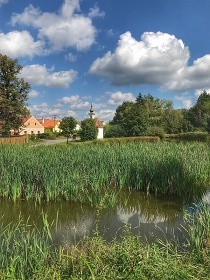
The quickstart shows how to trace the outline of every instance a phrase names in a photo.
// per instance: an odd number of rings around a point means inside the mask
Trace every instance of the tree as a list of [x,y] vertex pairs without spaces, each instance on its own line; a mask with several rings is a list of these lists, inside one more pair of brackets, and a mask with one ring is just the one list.
[[86,119],[81,122],[81,134],[80,132],[81,141],[86,141],[95,140],[97,139],[98,129],[96,126],[95,121],[94,119],[90,118],[88,119]]
[[73,117],[64,117],[61,121],[59,125],[59,127],[62,131],[62,136],[63,134],[66,138],[67,136],[67,144],[70,136],[71,137],[73,134],[73,132],[76,126],[77,122]]
[[192,131],[193,129],[193,128],[190,122],[185,118],[185,114],[186,114],[185,110],[175,109],[171,109],[173,110],[165,110],[163,124],[164,129],[166,133],[170,134],[174,134]]
[[126,136],[125,133],[125,131],[120,124],[106,124],[105,128],[104,129],[104,137],[107,138],[117,138]]
[[11,129],[19,129],[23,122],[23,118],[29,114],[29,110],[26,108],[27,104],[26,102],[28,99],[28,94],[31,86],[20,77],[20,73],[22,69],[22,67],[15,58],[15,60],[10,59],[8,56],[0,54],[0,128],[4,134],[9,134]]
[[194,107],[193,107],[189,109],[188,117],[194,127],[201,130],[208,130],[208,120],[210,117],[210,94],[205,91],[203,91],[199,97]]
[[126,119],[127,119],[128,114],[131,110],[132,112],[133,106],[134,108],[134,103],[130,101],[126,101],[128,102],[123,102],[122,104],[117,107],[115,115],[111,123],[112,124],[121,124]]

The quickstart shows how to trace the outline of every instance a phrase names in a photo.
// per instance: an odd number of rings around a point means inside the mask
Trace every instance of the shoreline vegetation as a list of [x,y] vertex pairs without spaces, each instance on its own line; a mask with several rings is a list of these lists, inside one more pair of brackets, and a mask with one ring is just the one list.
[[[20,199],[42,201],[73,200],[89,204],[100,212],[103,208],[110,207],[117,202],[117,192],[125,189],[138,191],[142,191],[148,194],[181,196],[187,200],[195,197],[199,197],[209,189],[210,177],[210,154],[209,143],[198,142],[176,143],[155,141],[151,143],[138,141],[132,142],[121,140],[116,143],[111,141],[97,141],[90,143],[73,143],[51,146],[9,145],[2,145],[0,152],[1,179],[0,186],[0,196],[5,199],[9,199],[15,202]],[[180,229],[186,237],[182,243],[178,240],[174,242],[156,240],[156,242],[151,244],[142,241],[139,236],[133,236],[130,231],[129,226],[125,226],[124,233],[120,240],[114,239],[108,243],[100,236],[96,225],[95,232],[92,237],[85,236],[78,244],[70,244],[56,245],[51,234],[51,228],[54,224],[49,224],[47,216],[43,214],[43,230],[30,226],[29,222],[24,223],[20,215],[19,222],[3,225],[3,217],[1,218],[0,239],[0,279],[32,279],[37,280],[54,279],[58,280],[63,279],[124,279],[128,280],[145,279],[163,280],[182,279],[207,280],[210,274],[210,205],[204,203],[196,205],[189,211],[185,213],[187,227]]]
[[174,243],[157,241],[151,244],[141,241],[139,236],[134,236],[130,234],[129,226],[125,226],[124,233],[120,240],[114,239],[110,242],[106,242],[98,233],[97,226],[93,237],[86,237],[78,243],[73,245],[66,243],[61,246],[56,246],[51,235],[51,228],[53,224],[49,224],[45,215],[43,213],[43,228],[40,232],[37,228],[31,227],[29,223],[24,224],[20,216],[19,222],[2,227],[0,233],[0,279],[30,279],[34,280],[69,279],[131,279],[129,280],[144,279],[165,280],[182,279],[209,280],[210,271],[210,205],[205,204],[195,205],[191,212],[187,213],[185,218],[189,225],[189,228],[181,229],[186,234],[187,232],[187,237],[183,243],[176,242]]
[[34,199],[38,202],[42,200],[49,201],[54,201],[62,199],[67,200],[72,200],[90,204],[92,206],[109,207],[114,204],[117,196],[113,195],[119,190],[127,189],[146,192],[146,194],[183,196],[186,200],[196,197],[200,197],[208,190],[210,183],[210,151],[208,143],[198,142],[177,143],[156,141],[151,143],[138,141],[130,142],[125,138],[121,140],[100,141],[73,143],[49,146],[8,145],[10,144],[1,145],[0,156],[1,175],[0,188],[0,196],[15,201],[19,199]]

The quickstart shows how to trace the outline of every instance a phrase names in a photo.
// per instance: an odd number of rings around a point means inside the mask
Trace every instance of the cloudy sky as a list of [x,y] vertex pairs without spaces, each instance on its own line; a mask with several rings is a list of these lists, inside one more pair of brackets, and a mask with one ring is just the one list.
[[144,95],[149,93],[158,98],[164,98],[172,101],[175,108],[189,108],[194,105],[200,93],[204,90],[210,90],[210,35],[209,22],[210,0],[99,0],[53,0],[49,1],[37,0],[0,0],[0,53],[5,54],[12,58],[16,58],[23,67],[22,76],[32,85],[29,100],[29,107],[31,114],[38,118],[43,117],[47,118],[72,116],[79,120],[86,118],[92,102],[96,115],[102,120],[108,121],[113,118],[116,109],[123,101],[134,101],[140,92]]

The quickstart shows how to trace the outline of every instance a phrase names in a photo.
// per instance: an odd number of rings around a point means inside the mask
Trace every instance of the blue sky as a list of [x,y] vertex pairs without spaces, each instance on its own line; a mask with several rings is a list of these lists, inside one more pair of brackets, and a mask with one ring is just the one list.
[[55,116],[61,119],[65,116],[73,116],[77,121],[88,117],[91,102],[97,117],[102,120],[107,121],[112,120],[117,107],[125,101],[134,101],[140,92],[144,95],[149,93],[158,98],[164,98],[173,102],[175,108],[189,108],[194,105],[200,93],[204,90],[210,91],[210,35],[209,22],[210,0],[204,0],[97,0],[53,0],[49,1],[37,0],[0,0],[0,53],[5,54],[12,58],[16,58],[23,67],[22,75],[31,86],[28,103],[31,114],[38,118],[51,118]]

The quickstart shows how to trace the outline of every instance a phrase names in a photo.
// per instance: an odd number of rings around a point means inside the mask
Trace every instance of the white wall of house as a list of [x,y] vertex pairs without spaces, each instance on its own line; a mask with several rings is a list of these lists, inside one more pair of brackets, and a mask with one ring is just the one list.
[[98,131],[97,139],[103,139],[103,128],[100,128],[99,126]]

